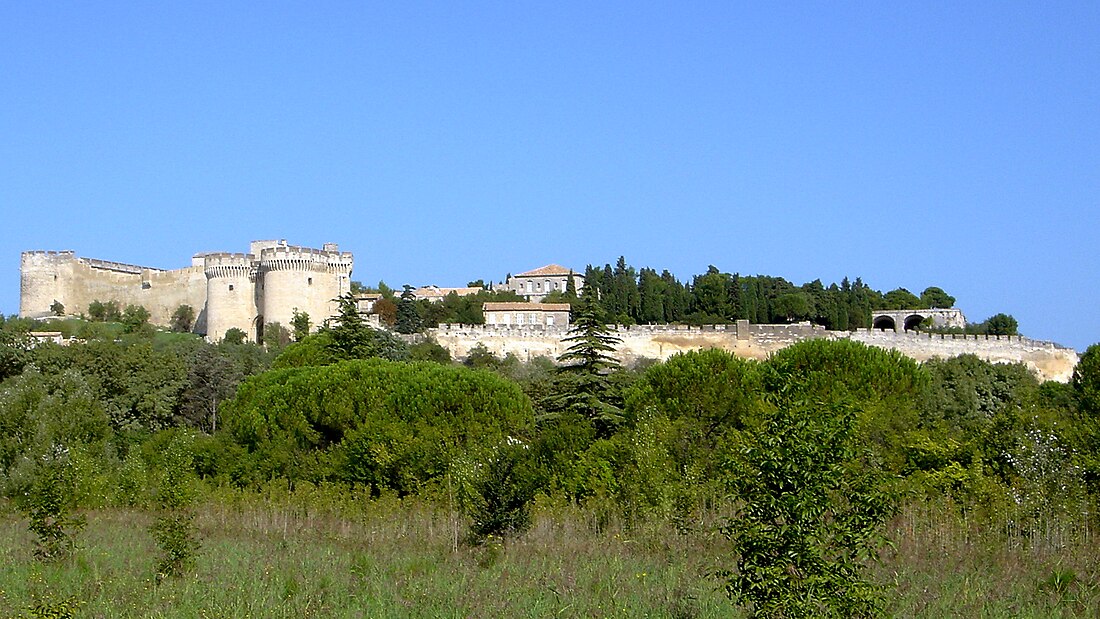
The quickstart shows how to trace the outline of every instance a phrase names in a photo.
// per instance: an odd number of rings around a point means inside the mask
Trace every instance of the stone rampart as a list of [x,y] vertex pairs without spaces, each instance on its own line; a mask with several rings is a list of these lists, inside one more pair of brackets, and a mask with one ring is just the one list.
[[1035,340],[1021,336],[1008,336],[876,331],[872,330],[860,330],[853,332],[830,332],[832,337],[849,339],[882,348],[892,349],[921,362],[934,358],[949,358],[965,354],[973,354],[987,361],[997,363],[1022,363],[1042,379],[1068,383],[1078,359],[1076,351],[1050,342]]
[[213,252],[194,254],[190,267],[174,270],[165,270],[111,261],[78,257],[71,251],[29,251],[22,254],[21,271],[20,316],[36,318],[50,316],[55,302],[61,303],[67,315],[86,313],[92,301],[115,302],[122,308],[130,304],[144,306],[150,313],[150,322],[167,327],[179,305],[190,305],[196,313],[195,331],[217,341],[231,328],[242,329],[251,339],[259,336],[262,322],[278,321],[288,325],[295,309],[308,313],[315,326],[334,314],[336,306],[334,299],[349,291],[353,257],[350,252],[340,252],[336,244],[326,244],[322,250],[288,245],[281,241],[253,241],[251,253]]
[[205,304],[206,284],[202,268],[192,267],[169,271],[94,259],[78,258],[71,252],[23,252],[21,268],[21,294],[20,315],[30,317],[44,317],[52,314],[50,307],[56,300],[63,305],[67,314],[85,314],[93,301],[107,302],[114,301],[122,308],[130,304],[144,306],[150,313],[150,322],[167,325],[172,315],[180,305],[189,304],[199,313]]
[[[810,339],[849,339],[877,347],[895,350],[918,361],[972,354],[993,363],[1023,363],[1042,380],[1069,381],[1077,361],[1076,351],[1050,343],[1016,336],[984,337],[872,331],[838,332],[805,323],[790,325],[759,325],[740,321],[736,324],[696,326],[676,325],[640,325],[614,328],[615,335],[623,341],[617,348],[617,357],[627,364],[644,358],[664,360],[677,353],[708,348],[719,348],[745,358],[762,359],[787,346]],[[540,356],[555,358],[568,348],[561,340],[569,333],[567,328],[533,325],[444,325],[428,332],[438,343],[448,349],[455,358],[465,358],[478,343],[497,356],[512,354],[525,361]]]

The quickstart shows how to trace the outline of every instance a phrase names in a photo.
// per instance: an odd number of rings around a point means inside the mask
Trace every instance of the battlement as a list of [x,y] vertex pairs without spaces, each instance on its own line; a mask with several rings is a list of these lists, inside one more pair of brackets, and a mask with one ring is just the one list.
[[255,259],[251,254],[233,253],[211,253],[203,255],[204,272],[208,278],[241,278],[245,277],[254,278],[255,274]]
[[145,272],[161,272],[165,270],[156,268],[90,258],[79,258],[80,261],[92,268],[102,270],[122,273],[139,275]]
[[213,340],[220,340],[229,329],[236,328],[257,339],[261,336],[263,325],[270,323],[290,324],[295,312],[307,313],[317,325],[335,313],[335,299],[349,291],[353,257],[350,252],[340,252],[336,243],[327,243],[320,249],[287,245],[286,240],[252,241],[248,253],[230,252],[201,252],[192,254],[189,265],[172,271],[112,261],[77,257],[74,251],[24,251],[21,264],[20,315],[30,317],[49,315],[56,303],[62,305],[68,313],[78,313],[95,301],[114,301],[123,306],[132,304],[146,307],[152,324],[167,325],[180,305],[190,305],[196,312],[195,330]]
[[[281,245],[262,249],[260,253],[260,268],[265,271],[304,271],[342,273],[346,273],[350,271],[353,261],[353,255],[349,252],[343,252],[297,246]],[[336,244],[326,244],[332,248]]]
[[[833,331],[808,323],[784,324],[749,324],[746,320],[732,324],[694,326],[684,325],[638,325],[609,327],[621,341],[616,347],[616,356],[627,363],[641,359],[666,359],[676,353],[707,348],[725,349],[741,357],[763,359],[781,349],[799,342],[814,339],[848,339],[876,347],[895,350],[918,361],[972,354],[993,363],[1022,363],[1042,380],[1069,381],[1078,359],[1076,351],[1050,342],[1015,336],[902,332],[863,329],[855,332]],[[528,360],[537,356],[556,358],[566,350],[566,344],[562,340],[569,332],[567,327],[535,325],[468,325],[444,324],[430,331],[431,335],[457,358],[464,358],[478,343],[499,356],[510,354]]]
[[21,253],[24,258],[40,256],[41,257],[51,257],[74,258],[76,253],[72,250],[62,250],[58,251],[50,250],[28,250]]

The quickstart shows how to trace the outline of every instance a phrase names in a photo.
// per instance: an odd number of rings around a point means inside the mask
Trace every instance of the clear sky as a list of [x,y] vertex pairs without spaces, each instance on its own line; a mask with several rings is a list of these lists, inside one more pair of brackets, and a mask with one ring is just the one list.
[[1082,349],[1100,340],[1100,10],[1098,2],[666,2],[188,2],[4,2],[0,16],[0,313],[18,312],[20,251],[69,248],[79,255],[164,268],[182,268],[199,251],[246,251],[249,240],[275,238],[313,247],[331,241],[356,254],[355,279],[368,283],[458,286],[475,279],[495,280],[553,262],[579,269],[625,257],[629,264],[670,270],[683,280],[714,265],[726,272],[782,276],[797,284],[859,277],[876,289],[943,287],[974,322],[1001,311],[1016,316],[1024,334]]

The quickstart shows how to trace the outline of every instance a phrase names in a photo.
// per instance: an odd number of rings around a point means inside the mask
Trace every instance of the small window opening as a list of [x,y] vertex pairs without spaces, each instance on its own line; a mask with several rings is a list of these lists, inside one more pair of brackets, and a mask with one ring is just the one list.
[[234,289],[234,285],[232,284],[230,284],[228,288],[229,288],[230,291],[233,291]]
[[313,281],[313,278],[311,277],[307,279],[307,285],[312,285]]

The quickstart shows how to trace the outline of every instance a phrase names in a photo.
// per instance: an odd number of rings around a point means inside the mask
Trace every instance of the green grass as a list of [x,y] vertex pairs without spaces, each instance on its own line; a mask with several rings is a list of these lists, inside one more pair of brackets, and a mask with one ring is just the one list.
[[[71,561],[46,565],[32,559],[33,542],[25,521],[9,511],[0,516],[0,617],[29,616],[33,603],[75,601],[81,617],[739,617],[708,571],[728,563],[728,547],[722,537],[704,531],[680,536],[665,522],[629,529],[568,506],[541,505],[532,530],[515,540],[472,549],[459,543],[464,527],[448,510],[421,501],[332,499],[321,492],[279,496],[229,493],[211,497],[197,510],[203,545],[195,571],[157,585],[152,573],[158,552],[147,531],[154,515],[141,510],[98,510],[87,513],[88,527],[79,537],[81,548]],[[875,573],[891,584],[889,612],[898,617],[1086,617],[1100,615],[1096,544],[1087,536],[1018,538],[919,510],[910,510],[891,526],[896,542]]]

